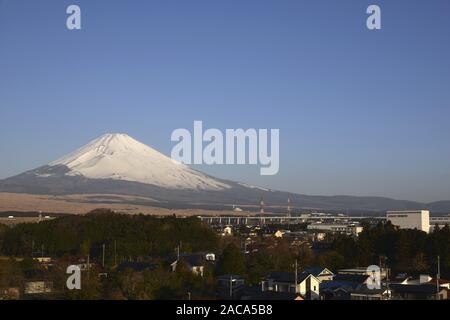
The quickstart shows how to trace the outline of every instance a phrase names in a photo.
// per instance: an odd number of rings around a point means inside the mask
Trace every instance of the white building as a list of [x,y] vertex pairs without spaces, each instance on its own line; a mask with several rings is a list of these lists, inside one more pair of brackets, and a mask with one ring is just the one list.
[[24,293],[27,294],[40,294],[51,293],[53,290],[53,282],[45,281],[33,281],[29,282],[26,282],[24,286]]
[[213,253],[206,253],[205,255],[205,259],[208,261],[216,261],[216,255]]
[[428,210],[417,210],[415,211],[388,211],[386,215],[386,219],[394,225],[399,227],[402,229],[417,229],[428,233],[430,229],[430,225],[429,212]]
[[222,233],[220,234],[223,236],[231,236],[232,234],[232,228],[229,226],[228,226],[224,228]]
[[314,223],[309,225],[308,224],[307,229],[313,231],[320,231],[336,233],[340,233],[357,236],[357,235],[363,231],[363,227],[355,224],[330,223]]
[[450,227],[450,215],[446,216],[440,216],[430,217],[430,232],[433,232],[435,227],[437,226],[442,229],[445,225],[449,225]]

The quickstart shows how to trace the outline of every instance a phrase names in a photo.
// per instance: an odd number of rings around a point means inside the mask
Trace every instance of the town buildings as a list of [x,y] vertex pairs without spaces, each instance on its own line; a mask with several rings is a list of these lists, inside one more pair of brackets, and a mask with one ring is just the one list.
[[363,227],[357,224],[353,223],[312,223],[307,226],[308,231],[309,230],[314,231],[321,231],[326,232],[339,233],[349,235],[356,236],[363,231]]

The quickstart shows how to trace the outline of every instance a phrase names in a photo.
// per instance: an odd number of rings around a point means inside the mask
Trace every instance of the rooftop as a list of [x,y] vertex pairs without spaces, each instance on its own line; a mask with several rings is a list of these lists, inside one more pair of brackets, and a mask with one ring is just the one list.
[[[272,272],[265,276],[266,279],[270,279],[278,282],[291,283],[295,283],[295,273],[293,272]],[[299,283],[306,279],[310,274],[303,273],[299,273],[297,276],[297,282]]]
[[314,266],[315,267],[311,267],[305,268],[303,272],[301,273],[307,274],[311,274],[316,277],[320,275],[321,273],[326,272],[328,273],[329,271],[331,274],[331,271],[326,268],[325,268]]
[[[436,285],[432,284],[411,285],[397,284],[391,284],[390,287],[394,292],[401,293],[415,293],[432,294],[436,294]],[[439,289],[444,291],[444,288]]]

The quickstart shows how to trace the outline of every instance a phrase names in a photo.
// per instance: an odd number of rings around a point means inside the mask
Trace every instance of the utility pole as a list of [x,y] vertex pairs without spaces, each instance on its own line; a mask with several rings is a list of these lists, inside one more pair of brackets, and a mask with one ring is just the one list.
[[387,257],[386,255],[380,255],[379,258],[380,278],[381,289],[382,287],[383,289],[383,273],[384,271],[385,282],[387,294],[387,295],[390,300],[389,276],[389,269],[387,263],[388,258]]
[[379,263],[380,271],[382,274],[383,268],[382,267],[381,254],[379,257]]
[[230,286],[230,293],[229,291],[230,297],[231,300],[233,296],[232,291],[233,281],[233,277],[234,276],[230,275],[230,283],[229,288]]
[[88,281],[90,278],[90,255],[88,252],[87,259],[87,263],[88,277]]
[[114,244],[114,266],[118,265],[117,264],[117,242],[115,239]]
[[298,279],[298,262],[296,258],[295,263],[295,293],[296,295],[298,291],[297,287]]
[[102,266],[104,269],[105,265],[105,244],[103,244],[102,249],[103,253],[102,254]]
[[[380,276],[380,286],[382,290],[383,282],[383,275],[382,260],[381,255],[379,256],[379,260]],[[386,280],[384,281],[387,281],[387,277]]]
[[[383,268],[383,262],[382,260],[383,256],[381,255],[379,255],[379,260],[380,276],[380,283],[382,287],[383,281],[383,270],[385,271],[385,275],[386,277],[385,281],[387,284],[387,273],[386,268]],[[384,267],[386,267],[386,261],[384,261]]]
[[386,277],[386,286],[387,290],[388,298],[391,299],[390,282],[390,270],[386,262],[388,258],[386,256],[385,261]]
[[439,291],[440,287],[439,282],[440,284],[440,256],[438,256],[437,259],[437,268],[436,285],[436,300],[440,300],[439,295]]

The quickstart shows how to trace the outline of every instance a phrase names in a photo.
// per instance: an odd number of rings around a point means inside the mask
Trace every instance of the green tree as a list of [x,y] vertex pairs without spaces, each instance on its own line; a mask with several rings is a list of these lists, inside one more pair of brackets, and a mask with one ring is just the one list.
[[329,251],[323,253],[317,257],[317,259],[316,264],[320,266],[324,266],[332,270],[337,270],[345,267],[345,260],[343,256],[337,252],[335,251]]
[[224,250],[221,257],[220,264],[220,272],[223,274],[230,274],[245,275],[245,261],[243,255],[237,246],[232,243],[230,243]]
[[24,278],[24,275],[21,268],[19,263],[12,259],[7,260],[0,260],[0,288],[11,287],[16,287],[20,285]]

